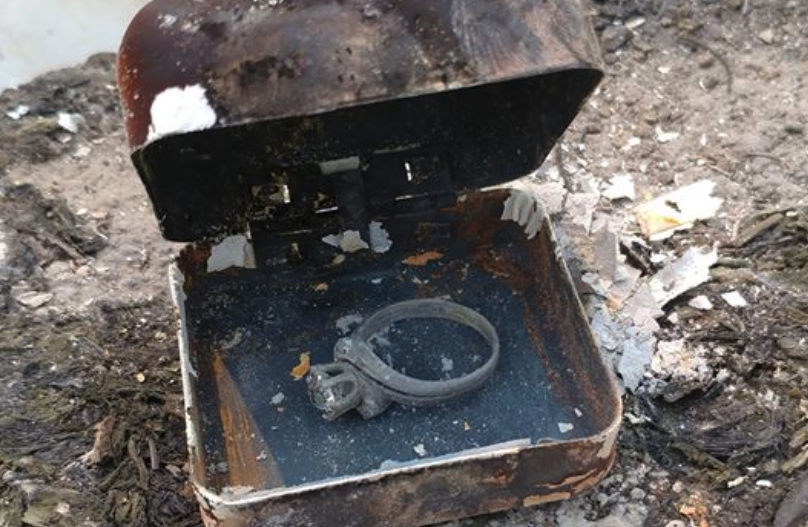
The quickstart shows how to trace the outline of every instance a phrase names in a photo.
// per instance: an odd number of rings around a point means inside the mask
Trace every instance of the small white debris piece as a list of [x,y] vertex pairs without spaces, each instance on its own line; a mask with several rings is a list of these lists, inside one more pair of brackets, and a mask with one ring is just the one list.
[[331,234],[333,235],[328,235],[320,239],[326,244],[333,247],[340,248],[341,234]]
[[623,344],[623,352],[618,363],[618,372],[626,389],[633,392],[637,390],[643,379],[648,366],[652,361],[654,345],[655,341],[652,335],[645,335],[639,334],[635,328],[629,328],[626,333],[633,333],[632,337],[625,340]]
[[280,392],[271,398],[271,404],[275,406],[278,406],[282,404],[286,398],[285,394],[281,392]]
[[633,17],[625,23],[625,27],[631,30],[637,29],[642,26],[646,23],[646,19],[642,17]]
[[695,309],[703,311],[709,311],[715,308],[712,303],[706,295],[700,295],[695,297],[688,302],[689,306]]
[[[324,243],[333,247],[339,248],[346,253],[352,253],[371,248],[361,237],[361,234],[355,230],[349,230],[344,232],[326,236],[321,239]],[[386,252],[384,251],[376,251],[379,252]]]
[[715,249],[704,252],[697,248],[690,248],[682,257],[667,265],[652,278],[649,283],[651,292],[660,309],[671,301],[688,291],[710,280],[710,268],[718,262],[718,255]]
[[575,428],[573,424],[571,423],[566,423],[561,422],[557,423],[559,430],[562,434],[566,434],[570,432]]
[[741,308],[748,307],[748,303],[742,295],[737,291],[730,291],[732,292],[725,293],[721,295],[722,299],[730,306],[736,308]]
[[388,232],[383,228],[383,224],[376,221],[370,222],[369,230],[370,244],[373,252],[380,254],[388,252],[393,245]]
[[633,425],[639,425],[651,422],[651,419],[645,415],[637,416],[630,412],[625,412],[624,415],[629,422]]
[[[697,385],[704,386],[715,378],[715,373],[709,364],[708,357],[711,353],[702,346],[688,346],[684,340],[660,341],[652,361],[651,369],[659,379],[666,380],[679,385]],[[666,401],[674,402],[684,396],[687,392],[664,395]],[[664,391],[667,383],[658,386]]]
[[766,44],[772,44],[775,40],[775,33],[772,28],[768,28],[758,33],[757,37]]
[[175,87],[167,89],[156,96],[151,106],[151,124],[149,128],[148,142],[152,142],[168,135],[186,133],[204,130],[212,127],[217,123],[218,118],[207,97],[205,88],[201,85]]
[[583,416],[583,412],[581,412],[581,410],[577,408],[574,408],[574,411],[577,417],[579,418]]
[[744,483],[746,481],[746,477],[745,476],[741,476],[737,478],[727,482],[727,488],[730,489],[737,487]]
[[628,151],[632,149],[641,145],[642,141],[639,137],[633,136],[629,138],[627,142],[622,148],[623,151]]
[[657,345],[657,351],[651,363],[651,369],[655,374],[666,377],[671,376],[681,362],[685,362],[681,358],[685,356],[685,339],[679,339],[672,341],[660,341]]
[[19,105],[14,109],[7,111],[5,115],[12,120],[16,121],[27,115],[30,111],[30,107],[26,105]]
[[524,227],[527,235],[528,239],[532,239],[536,236],[544,218],[544,213],[543,209],[534,196],[524,190],[518,189],[511,189],[509,198],[505,201],[503,212],[501,218],[502,221],[513,221]]
[[612,201],[623,199],[627,199],[633,201],[636,197],[636,193],[635,184],[633,178],[630,174],[623,174],[611,178],[609,185],[603,192],[603,195],[607,198]]
[[355,314],[350,314],[339,318],[336,322],[336,326],[341,335],[346,335],[356,326],[362,323],[364,319],[361,315]]
[[226,238],[216,245],[211,250],[211,254],[207,262],[207,272],[210,273],[221,271],[233,267],[238,267],[250,269],[256,268],[256,261],[253,246],[245,235],[235,235]]
[[441,358],[442,364],[442,371],[447,373],[453,371],[454,367],[454,363],[452,359],[444,357]]
[[86,121],[82,115],[73,113],[59,112],[57,116],[57,124],[63,129],[73,134],[77,134],[80,128],[86,125]]
[[425,445],[421,443],[414,446],[413,447],[414,452],[420,457],[424,457],[427,455],[427,451]]
[[664,65],[663,66],[659,66],[657,69],[658,72],[664,75],[669,74],[672,70],[671,66]]
[[21,294],[14,299],[20,304],[31,309],[36,309],[42,307],[51,301],[54,295],[50,293],[43,293],[32,291]]
[[724,200],[711,196],[716,185],[713,181],[703,180],[681,188],[640,205],[634,209],[634,213],[644,235],[651,241],[659,241],[669,238],[674,232],[692,228],[696,221],[709,219],[715,216]]
[[346,253],[354,253],[363,250],[368,249],[369,247],[368,243],[363,240],[359,231],[353,230],[348,230],[343,233],[339,245],[341,250]]
[[656,138],[659,143],[663,144],[668,143],[677,139],[681,136],[678,132],[667,132],[663,131],[661,127],[657,126],[655,129]]
[[773,488],[773,484],[770,480],[762,479],[756,481],[756,486],[763,488]]

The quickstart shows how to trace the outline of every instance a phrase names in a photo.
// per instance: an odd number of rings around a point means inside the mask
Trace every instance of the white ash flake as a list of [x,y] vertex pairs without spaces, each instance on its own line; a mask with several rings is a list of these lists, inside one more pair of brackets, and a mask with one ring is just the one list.
[[281,405],[283,403],[286,398],[285,394],[281,392],[280,392],[273,396],[270,401],[272,405],[277,406]]
[[603,191],[603,195],[607,198],[612,201],[623,199],[627,199],[633,201],[636,197],[636,191],[633,177],[629,174],[616,175],[611,179],[607,188]]
[[151,124],[149,128],[148,143],[169,135],[199,131],[211,128],[217,123],[218,118],[207,97],[206,89],[200,85],[182,87],[175,87],[167,89],[156,96],[151,106]]
[[654,276],[649,283],[653,297],[661,308],[677,297],[694,288],[710,280],[710,268],[718,262],[717,250],[690,248],[681,258],[669,264]]
[[352,253],[367,249],[369,248],[368,243],[362,239],[361,234],[355,230],[348,230],[343,233],[339,243],[339,246],[342,251],[348,253]]
[[75,135],[82,127],[86,125],[86,121],[82,115],[75,113],[59,112],[57,116],[57,124],[63,129]]
[[393,245],[388,232],[384,228],[382,223],[375,221],[370,223],[369,234],[370,242],[373,252],[381,254],[390,250]]
[[421,443],[421,444],[414,445],[413,448],[414,452],[420,457],[424,457],[427,455],[427,451],[425,445]]
[[695,297],[688,302],[689,306],[695,309],[703,311],[711,311],[714,307],[712,303],[706,295],[700,295]]
[[339,233],[326,236],[321,238],[322,242],[333,247],[337,248],[346,253],[353,253],[368,249],[372,249],[376,253],[380,254],[388,252],[392,246],[389,234],[384,228],[382,223],[374,221],[369,224],[369,243],[363,239],[358,231],[354,230],[349,230]]
[[525,232],[529,240],[534,238],[537,234],[544,218],[544,213],[543,209],[535,197],[525,191],[518,189],[512,189],[509,198],[505,201],[503,212],[501,218],[502,221],[513,221],[526,228]]
[[573,424],[571,423],[566,423],[561,422],[557,423],[559,430],[562,434],[566,434],[570,432],[575,428]]
[[7,111],[5,115],[12,120],[16,121],[27,115],[30,111],[30,107],[26,105],[19,105],[14,109]]
[[211,254],[207,262],[207,272],[211,273],[224,270],[233,267],[239,267],[251,269],[255,269],[256,265],[254,251],[252,245],[245,235],[237,235],[226,238],[216,245],[211,250]]
[[668,143],[673,141],[679,138],[680,134],[677,132],[666,132],[659,127],[656,127],[655,132],[657,141],[662,144]]
[[368,243],[363,240],[360,233],[354,230],[349,230],[341,233],[329,235],[322,238],[323,243],[339,249],[346,253],[353,253],[370,248],[369,247]]
[[745,482],[747,477],[741,476],[737,478],[727,482],[727,488],[731,489],[739,486]]
[[736,308],[743,308],[749,305],[743,296],[737,291],[732,291],[721,295],[722,299],[730,306]]

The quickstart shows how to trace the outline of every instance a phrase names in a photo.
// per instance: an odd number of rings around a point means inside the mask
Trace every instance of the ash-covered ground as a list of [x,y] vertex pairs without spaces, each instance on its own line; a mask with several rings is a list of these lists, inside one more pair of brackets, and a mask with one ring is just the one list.
[[[457,522],[461,526],[803,526],[808,518],[808,216],[808,5],[800,0],[614,1],[589,5],[605,51],[609,75],[540,172],[522,182],[552,209],[604,354],[625,385],[625,414],[617,464],[607,479],[585,494],[563,503]],[[164,274],[177,247],[162,240],[142,187],[128,159],[115,84],[114,56],[100,55],[80,67],[50,73],[0,98],[0,364],[0,526],[196,525],[201,523],[187,475],[175,318]]]

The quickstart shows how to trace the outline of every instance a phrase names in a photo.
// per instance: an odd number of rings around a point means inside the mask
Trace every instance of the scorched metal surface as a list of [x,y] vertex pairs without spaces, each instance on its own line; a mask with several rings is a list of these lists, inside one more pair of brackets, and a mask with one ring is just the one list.
[[[192,479],[209,526],[297,526],[410,527],[567,498],[591,486],[611,468],[622,407],[611,372],[602,362],[543,209],[532,196],[516,190],[479,190],[529,174],[540,165],[602,76],[594,38],[578,0],[220,0],[154,0],[134,19],[121,46],[119,76],[132,159],[147,189],[165,238],[191,242],[172,268],[172,291],[181,316],[180,347]],[[351,324],[393,303],[416,298],[444,298],[476,310],[495,325],[502,352],[494,376],[479,390],[442,405],[415,409],[398,404],[368,422],[353,413],[329,424],[309,401],[304,376],[308,363],[329,363],[335,342]],[[398,322],[374,344],[381,358],[410,375],[436,379],[471,372],[486,350],[473,330],[434,320]],[[354,248],[338,243],[350,233]]]
[[166,238],[186,242],[228,232],[243,232],[249,220],[285,214],[251,205],[256,185],[281,185],[303,177],[320,162],[429,145],[445,150],[456,188],[479,188],[508,181],[529,173],[540,164],[601,77],[599,56],[592,31],[577,0],[244,1],[157,0],[148,5],[133,21],[120,48],[119,82],[133,160],[146,186]]

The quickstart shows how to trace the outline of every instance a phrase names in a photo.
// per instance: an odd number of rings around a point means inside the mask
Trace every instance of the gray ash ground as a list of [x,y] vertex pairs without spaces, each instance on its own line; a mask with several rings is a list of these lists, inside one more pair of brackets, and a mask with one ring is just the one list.
[[[697,180],[710,179],[724,202],[718,215],[666,240],[623,247],[628,262],[648,277],[660,269],[659,254],[675,259],[691,247],[717,247],[719,259],[710,281],[667,304],[656,338],[700,350],[707,375],[659,385],[652,374],[625,397],[626,417],[620,438],[618,463],[608,478],[586,494],[561,504],[456,522],[464,526],[798,526],[806,524],[806,455],[808,404],[808,7],[802,0],[645,1],[615,0],[590,5],[606,54],[608,77],[548,163],[562,191],[594,199],[568,199],[557,220],[570,241],[582,275],[591,270],[594,236],[581,227],[581,215],[616,221],[624,240],[640,231],[629,221],[633,205]],[[52,73],[0,96],[0,348],[0,525],[197,525],[201,523],[188,481],[174,317],[164,277],[174,247],[161,240],[146,198],[129,160],[119,115],[113,56],[102,54],[80,67]],[[600,194],[612,177],[629,173],[638,188],[635,202],[609,199]],[[75,134],[59,124],[59,113],[82,115]],[[750,305],[731,308],[720,295],[737,290]],[[708,312],[689,307],[689,300],[705,294],[715,307]],[[28,105],[29,113],[15,120],[3,114]]]

